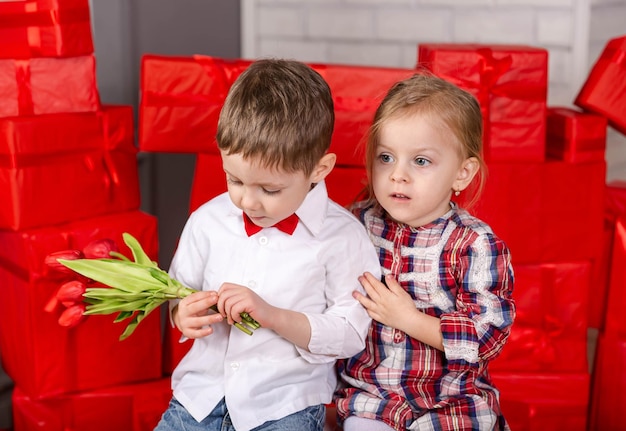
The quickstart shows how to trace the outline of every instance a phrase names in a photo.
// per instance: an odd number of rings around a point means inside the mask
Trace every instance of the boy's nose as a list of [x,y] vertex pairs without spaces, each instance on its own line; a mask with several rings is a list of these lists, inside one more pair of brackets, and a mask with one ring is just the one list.
[[241,207],[247,211],[254,210],[258,207],[258,202],[259,202],[255,195],[250,191],[244,191],[241,196]]

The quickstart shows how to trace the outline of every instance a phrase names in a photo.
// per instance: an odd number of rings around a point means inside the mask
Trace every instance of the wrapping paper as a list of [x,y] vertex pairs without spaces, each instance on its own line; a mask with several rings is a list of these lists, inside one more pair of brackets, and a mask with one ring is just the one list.
[[626,306],[626,294],[625,290],[626,282],[626,273],[624,269],[624,262],[626,262],[626,213],[618,218],[615,225],[609,277],[609,284],[607,296],[604,332],[609,335],[626,341],[626,320],[623,313]]
[[0,228],[16,230],[62,223],[98,215],[138,209],[140,204],[139,182],[137,163],[137,150],[134,143],[133,115],[131,106],[109,106],[99,113],[71,114],[60,114],[0,119],[0,201],[10,204],[0,207]]
[[604,196],[604,223],[602,247],[597,264],[594,265],[592,279],[595,280],[595,286],[589,298],[590,307],[589,320],[589,326],[603,332],[605,323],[607,302],[611,275],[611,263],[612,257],[616,223],[619,218],[626,215],[626,181],[615,180],[606,184]]
[[36,58],[19,60],[11,59],[0,60],[0,98],[2,102],[0,106],[0,117],[6,117],[61,113],[88,112],[98,111],[100,104],[96,81],[96,73],[95,58],[92,54],[86,56],[63,58]]
[[626,338],[617,337],[612,334],[599,334],[594,364],[591,397],[590,430],[624,430],[624,416],[623,411],[626,404],[626,394],[623,390],[626,386]]
[[89,0],[27,0],[19,1],[0,2],[0,57],[4,58],[21,59],[40,57],[71,57],[92,54],[94,50],[91,31]]
[[335,116],[335,123],[330,150],[337,154],[337,164],[360,167],[364,165],[364,155],[363,148],[369,127],[373,120],[375,112],[386,93],[393,84],[409,77],[415,73],[416,69],[370,67],[366,66],[355,66],[324,64],[310,64],[326,81],[331,89],[334,104]]
[[593,66],[587,79],[577,96],[574,103],[584,109],[601,115],[607,118],[610,125],[622,133],[626,135],[626,34],[610,40]]
[[484,150],[486,159],[492,161],[542,161],[545,157],[545,141],[548,51],[544,49],[526,46],[469,44],[435,44],[425,43],[418,46],[418,64],[432,71],[437,75],[452,82],[476,96],[483,112],[484,130]]
[[139,383],[71,394],[43,399],[34,399],[24,394],[18,387],[15,391],[13,397],[15,430],[23,431],[109,431],[113,430],[128,431],[152,431],[166,409],[171,398],[170,379],[159,379]]
[[141,97],[139,111],[139,148],[144,151],[184,153],[192,153],[201,152],[219,154],[215,142],[217,123],[221,108],[232,83],[249,65],[252,61],[244,60],[229,60],[205,56],[175,57],[144,55],[141,62],[140,81]]
[[591,262],[580,262],[563,262],[514,265],[515,279],[514,296],[516,304],[516,317],[510,336],[499,357],[489,365],[491,371],[528,372],[583,373],[588,371],[587,354],[588,298],[590,287]]
[[347,207],[357,200],[366,187],[367,181],[367,176],[364,168],[357,168],[349,166],[336,166],[332,172],[326,177],[326,185],[330,198],[341,205]]
[[115,324],[113,316],[90,316],[76,327],[69,329],[61,326],[56,322],[63,310],[62,305],[50,313],[43,311],[46,303],[65,279],[51,274],[45,268],[44,259],[49,253],[66,249],[81,249],[94,239],[111,238],[119,244],[120,251],[130,257],[130,252],[122,241],[122,233],[128,232],[139,240],[150,257],[156,260],[158,250],[156,217],[138,211],[133,211],[54,226],[17,232],[0,231],[0,295],[0,313],[3,323],[0,327],[0,349],[4,368],[23,393],[32,398],[46,397],[153,379],[161,377],[162,365],[161,317],[159,312],[152,313],[145,318],[130,339],[118,341],[126,323]]
[[[576,164],[551,160],[543,163],[489,163],[487,181],[481,199],[472,210],[474,214],[489,224],[497,235],[505,241],[511,250],[515,263],[528,263],[585,260],[596,261],[601,254],[603,239],[604,198],[606,163],[602,161]],[[460,197],[460,204],[465,205],[463,192]]]
[[590,378],[589,373],[505,373],[495,372],[491,374],[496,386],[501,392],[500,400],[503,413],[509,423],[511,430],[520,431],[585,431],[587,427]]
[[546,157],[571,162],[603,161],[605,157],[607,130],[607,121],[604,117],[590,113],[585,113],[565,107],[549,107],[547,116]]
[[[251,64],[250,60],[227,60],[209,56],[171,57],[145,55],[142,60],[140,87],[142,93],[139,116],[139,136],[140,148],[145,151],[178,152],[193,152],[219,154],[215,142],[215,137],[220,110],[232,83]],[[378,105],[392,84],[415,73],[414,69],[388,68],[318,64],[310,64],[328,83],[332,91],[335,109],[335,127],[330,150],[337,153],[339,164],[363,166],[363,154],[359,150]]]
[[196,165],[192,182],[192,188],[190,198],[190,213],[201,205],[216,196],[227,191],[226,177],[222,167],[222,161],[220,155],[210,154],[198,154],[196,158]]

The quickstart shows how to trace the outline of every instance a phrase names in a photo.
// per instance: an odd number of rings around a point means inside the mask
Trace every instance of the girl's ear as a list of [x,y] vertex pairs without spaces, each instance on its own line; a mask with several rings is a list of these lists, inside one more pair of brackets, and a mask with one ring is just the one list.
[[325,179],[327,175],[331,172],[335,165],[336,161],[336,154],[332,153],[326,153],[320,160],[317,165],[314,169],[311,175],[311,183],[317,183]]
[[456,180],[453,187],[455,191],[461,191],[465,189],[471,182],[477,173],[480,167],[480,163],[476,157],[471,157],[464,160],[458,172]]

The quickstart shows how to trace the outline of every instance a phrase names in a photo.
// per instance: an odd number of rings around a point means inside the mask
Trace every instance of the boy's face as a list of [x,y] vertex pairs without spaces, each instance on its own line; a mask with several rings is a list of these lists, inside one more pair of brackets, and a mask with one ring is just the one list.
[[312,176],[307,176],[301,171],[289,173],[276,169],[267,168],[260,165],[254,159],[246,160],[239,154],[227,154],[223,151],[221,155],[226,178],[229,195],[233,203],[250,217],[255,224],[261,227],[269,227],[293,214],[300,206],[311,188]]

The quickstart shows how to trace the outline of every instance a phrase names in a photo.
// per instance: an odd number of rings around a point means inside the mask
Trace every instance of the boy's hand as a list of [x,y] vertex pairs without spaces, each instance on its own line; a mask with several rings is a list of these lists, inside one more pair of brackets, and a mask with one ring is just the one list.
[[223,321],[223,316],[216,313],[210,312],[209,308],[218,302],[218,294],[214,291],[200,291],[195,292],[181,300],[173,311],[173,319],[177,327],[187,338],[194,339],[204,337],[213,333],[213,330],[210,325]]
[[367,311],[371,318],[383,324],[406,332],[406,328],[419,312],[416,308],[411,296],[405,291],[393,277],[389,275],[384,278],[387,286],[377,279],[370,273],[366,272],[364,275],[359,277],[359,281],[367,293],[367,297],[356,291],[353,293],[353,297],[358,300]]
[[242,320],[239,314],[246,312],[253,318],[263,327],[272,329],[270,317],[274,308],[262,299],[254,292],[245,286],[229,283],[224,283],[218,291],[219,295],[219,299],[217,303],[218,309],[231,325]]

